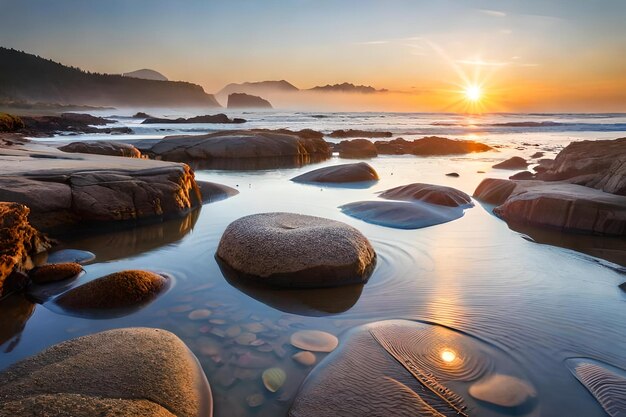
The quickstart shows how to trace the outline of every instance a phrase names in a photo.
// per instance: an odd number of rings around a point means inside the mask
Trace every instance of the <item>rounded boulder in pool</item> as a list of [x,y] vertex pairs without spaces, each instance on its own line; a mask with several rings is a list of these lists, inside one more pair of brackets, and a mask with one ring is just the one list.
[[263,213],[240,218],[229,225],[222,236],[216,255],[224,272],[229,276],[275,287],[302,288],[328,287],[367,282],[373,270],[376,262],[376,254],[367,238],[355,228],[338,221],[318,217],[289,213]]

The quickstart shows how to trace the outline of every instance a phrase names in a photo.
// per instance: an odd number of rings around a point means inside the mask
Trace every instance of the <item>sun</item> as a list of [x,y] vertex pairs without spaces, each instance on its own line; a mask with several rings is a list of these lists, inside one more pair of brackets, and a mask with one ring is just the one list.
[[466,99],[471,102],[477,102],[482,98],[483,94],[482,88],[478,85],[474,84],[473,85],[469,85],[465,88],[464,93]]

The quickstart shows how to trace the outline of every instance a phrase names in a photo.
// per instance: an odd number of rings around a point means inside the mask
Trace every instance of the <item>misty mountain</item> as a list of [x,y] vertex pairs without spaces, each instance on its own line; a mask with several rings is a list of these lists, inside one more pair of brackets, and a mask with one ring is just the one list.
[[368,93],[384,92],[388,91],[384,89],[380,90],[375,89],[374,87],[362,85],[355,85],[351,83],[343,82],[345,83],[330,85],[330,84],[323,86],[317,86],[310,89],[308,91],[329,92],[354,93]]
[[221,107],[212,95],[205,93],[201,86],[186,82],[180,82],[148,80],[117,75],[93,73],[67,66],[24,52],[0,47],[0,99],[33,102],[48,102],[64,104],[104,106],[141,106],[146,107],[169,106],[188,106]]
[[284,80],[278,81],[267,81],[255,82],[233,83],[227,85],[219,91],[216,95],[221,96],[227,96],[234,93],[242,93],[254,95],[262,95],[270,93],[296,92],[300,90],[292,84]]
[[122,76],[127,77],[143,79],[149,80],[164,81],[168,81],[168,78],[162,74],[154,70],[148,69],[142,69],[122,74]]

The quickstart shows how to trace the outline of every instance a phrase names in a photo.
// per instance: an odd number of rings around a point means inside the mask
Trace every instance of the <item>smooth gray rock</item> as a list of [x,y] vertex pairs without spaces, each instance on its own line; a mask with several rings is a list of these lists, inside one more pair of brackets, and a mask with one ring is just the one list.
[[126,143],[110,141],[83,141],[79,142],[75,142],[59,147],[60,151],[71,153],[79,153],[105,155],[135,158],[141,158],[142,156],[140,151],[134,146]]
[[233,222],[226,229],[219,243],[216,256],[221,263],[244,280],[270,286],[299,288],[327,287],[367,282],[376,262],[376,254],[369,241],[356,229],[346,224],[328,219],[290,213],[264,213],[243,217]]
[[362,182],[377,181],[379,178],[377,172],[368,164],[364,162],[349,164],[343,164],[316,169],[292,178],[292,181],[306,183],[339,183]]
[[443,206],[456,207],[462,206],[471,207],[473,204],[470,196],[463,192],[451,187],[420,183],[415,183],[393,188],[380,193],[380,197],[391,200],[412,201],[420,201]]

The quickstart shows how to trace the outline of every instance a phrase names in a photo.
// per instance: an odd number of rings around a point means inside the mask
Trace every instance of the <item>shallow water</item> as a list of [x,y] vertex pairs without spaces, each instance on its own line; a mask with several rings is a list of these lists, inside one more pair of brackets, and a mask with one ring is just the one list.
[[[97,255],[77,284],[121,269],[136,268],[166,272],[176,278],[171,290],[143,309],[123,317],[96,320],[62,315],[48,303],[34,306],[16,297],[1,303],[12,302],[15,316],[24,318],[25,328],[0,329],[0,360],[0,369],[60,341],[110,328],[130,326],[160,327],[174,332],[186,342],[200,360],[215,393],[215,416],[260,415],[285,415],[298,386],[311,369],[296,363],[290,356],[299,350],[289,344],[289,335],[300,329],[321,329],[341,337],[354,326],[383,319],[411,319],[441,325],[472,336],[503,351],[517,375],[525,375],[539,395],[532,415],[604,416],[604,410],[570,372],[566,359],[584,357],[626,369],[626,294],[617,287],[626,277],[617,266],[568,249],[534,243],[511,229],[478,203],[456,221],[416,230],[399,230],[366,223],[341,213],[339,206],[356,201],[378,199],[376,192],[415,181],[452,186],[470,194],[484,177],[506,177],[514,172],[490,169],[491,165],[511,155],[527,156],[543,148],[549,158],[572,139],[621,136],[615,133],[525,132],[518,134],[500,132],[474,139],[504,146],[497,151],[458,157],[383,156],[368,161],[378,172],[382,180],[369,188],[324,187],[293,183],[288,179],[314,168],[347,162],[337,158],[304,167],[254,171],[197,171],[196,177],[236,187],[241,193],[229,199],[206,205],[186,218],[129,230],[93,232],[65,237],[63,247],[90,250]],[[221,235],[230,222],[250,213],[285,211],[331,218],[353,225],[369,238],[378,254],[378,264],[369,282],[363,286],[307,291],[267,291],[230,285],[213,258]],[[287,372],[287,384],[275,394],[266,392],[261,381],[261,371],[276,365]],[[251,410],[246,403],[247,396],[263,393],[265,404]],[[210,309],[210,317],[195,321],[186,317],[194,309]],[[480,404],[474,404],[469,415],[484,415]],[[445,176],[451,171],[460,173],[459,179]],[[283,127],[314,127],[287,123]],[[531,143],[521,150],[515,149],[524,142]],[[319,362],[327,354],[315,353]],[[259,127],[279,127],[273,123]]]

